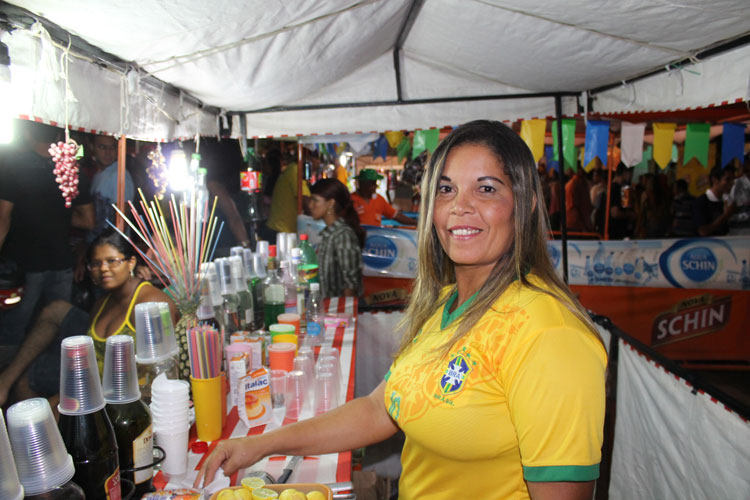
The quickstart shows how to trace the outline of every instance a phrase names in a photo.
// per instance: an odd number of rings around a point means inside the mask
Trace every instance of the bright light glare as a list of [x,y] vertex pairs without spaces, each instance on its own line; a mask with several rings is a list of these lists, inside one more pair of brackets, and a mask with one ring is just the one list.
[[168,181],[171,189],[178,192],[187,191],[192,188],[192,177],[189,172],[188,167],[188,163],[184,151],[180,149],[175,149],[171,154],[168,169]]
[[11,105],[10,98],[11,94],[10,73],[10,66],[0,65],[0,144],[8,144],[12,142],[14,137],[13,117],[11,111]]

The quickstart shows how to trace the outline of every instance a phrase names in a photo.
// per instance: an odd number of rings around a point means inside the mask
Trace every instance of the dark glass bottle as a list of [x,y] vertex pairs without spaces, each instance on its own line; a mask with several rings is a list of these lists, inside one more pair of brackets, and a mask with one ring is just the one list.
[[134,483],[136,488],[136,494],[134,498],[140,498],[146,493],[154,491],[152,479],[153,475],[153,468],[132,472],[122,472],[126,470],[144,466],[153,462],[153,443],[152,420],[149,410],[142,400],[137,400],[129,403],[108,403],[105,408],[113,426],[117,442],[119,463],[121,470],[121,477]]
[[86,497],[81,487],[76,484],[72,481],[68,481],[67,483],[41,494],[23,497],[26,500],[86,500]]
[[121,500],[120,477],[117,444],[113,427],[104,408],[88,414],[80,415],[70,415],[60,414],[58,425],[63,441],[74,462],[75,472],[73,481],[83,489],[87,500]]

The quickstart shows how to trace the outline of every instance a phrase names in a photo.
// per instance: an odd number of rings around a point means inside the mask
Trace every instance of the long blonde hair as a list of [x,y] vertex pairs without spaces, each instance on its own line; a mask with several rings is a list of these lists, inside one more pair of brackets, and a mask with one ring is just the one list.
[[[447,156],[456,147],[469,144],[483,145],[494,154],[511,180],[514,202],[514,240],[507,252],[499,258],[487,279],[459,321],[456,331],[438,350],[445,355],[478,321],[516,279],[521,285],[547,294],[557,299],[597,335],[597,331],[588,315],[555,271],[547,250],[548,229],[549,225],[538,175],[532,154],[522,139],[504,124],[495,121],[479,120],[461,125],[442,141],[430,159],[421,184],[422,197],[420,206],[418,228],[418,263],[417,276],[404,318],[399,325],[404,333],[396,357],[409,347],[427,320],[441,308],[451,294],[441,297],[440,292],[443,287],[456,284],[454,265],[442,247],[433,224],[434,203]],[[547,285],[551,291],[538,287],[530,282],[526,275],[529,271]]]

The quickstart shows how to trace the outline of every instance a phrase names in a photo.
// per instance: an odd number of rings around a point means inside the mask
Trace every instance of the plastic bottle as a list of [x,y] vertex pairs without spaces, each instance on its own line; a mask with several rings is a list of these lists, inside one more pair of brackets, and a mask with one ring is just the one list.
[[611,251],[607,257],[605,264],[605,281],[610,284],[613,280],[614,268],[614,251]]
[[299,268],[300,272],[304,272],[306,283],[319,283],[318,275],[319,269],[317,257],[314,249],[309,243],[307,234],[303,233],[300,237],[299,249],[301,250],[301,262]]
[[230,263],[233,281],[237,296],[239,300],[239,304],[238,308],[240,323],[243,330],[252,330],[255,324],[253,299],[247,288],[247,285],[242,258],[239,256],[232,256],[228,258]]
[[231,264],[229,260],[225,258],[219,258],[214,261],[216,267],[219,280],[219,288],[222,299],[221,311],[224,340],[228,345],[231,334],[242,329],[239,314],[239,299],[236,293],[234,281],[232,277]]
[[605,275],[605,265],[604,248],[601,242],[599,242],[598,247],[593,259],[594,283],[602,281]]
[[287,261],[281,262],[281,267],[282,281],[284,285],[285,293],[285,313],[297,313],[297,299],[296,266],[293,266],[292,261]]
[[306,276],[304,271],[300,269],[302,251],[298,248],[292,249],[292,262],[297,274],[296,288],[297,302],[297,312],[300,317],[300,333],[304,334],[306,331],[306,306],[310,291],[309,284],[306,279]]
[[264,306],[264,324],[266,328],[272,324],[276,324],[278,315],[285,312],[285,290],[284,285],[279,276],[277,270],[276,245],[270,245],[267,272],[267,276],[264,282],[263,294]]
[[319,345],[323,331],[324,321],[322,303],[322,298],[320,292],[320,287],[319,283],[310,283],[310,294],[306,310],[306,336],[309,338],[312,345]]
[[593,284],[594,280],[594,274],[593,269],[591,263],[591,259],[589,255],[586,256],[586,257],[584,270],[588,285],[589,284]]

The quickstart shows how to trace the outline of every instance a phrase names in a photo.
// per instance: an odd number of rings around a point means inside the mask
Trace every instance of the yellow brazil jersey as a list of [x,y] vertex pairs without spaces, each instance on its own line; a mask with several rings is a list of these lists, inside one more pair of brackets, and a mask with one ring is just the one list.
[[[426,322],[412,346],[395,361],[386,376],[385,403],[388,412],[406,435],[401,461],[403,469],[399,489],[401,500],[474,498],[489,499],[529,499],[525,481],[589,481],[597,478],[604,421],[606,351],[600,341],[559,301],[541,292],[524,287],[515,282],[446,357],[434,352],[455,330],[458,319],[471,300],[457,308],[452,314],[448,312],[455,295]],[[532,276],[532,283],[544,286]]]

